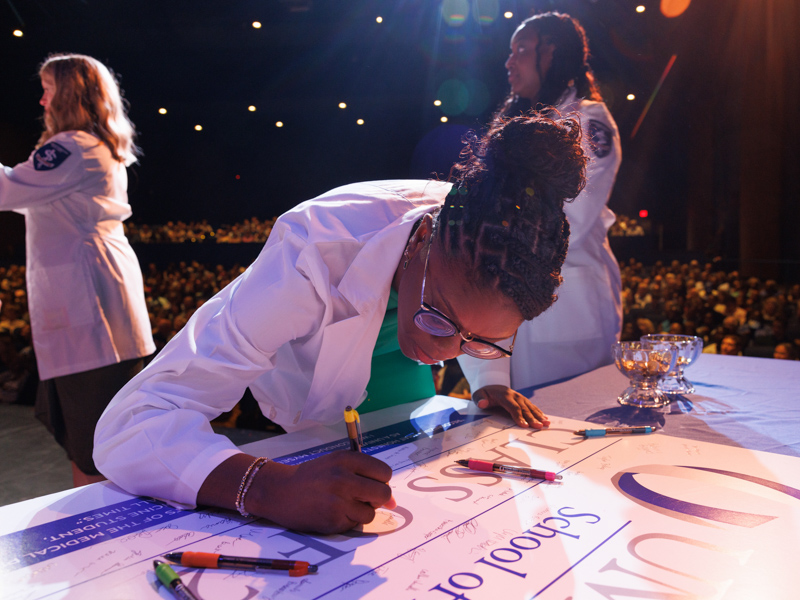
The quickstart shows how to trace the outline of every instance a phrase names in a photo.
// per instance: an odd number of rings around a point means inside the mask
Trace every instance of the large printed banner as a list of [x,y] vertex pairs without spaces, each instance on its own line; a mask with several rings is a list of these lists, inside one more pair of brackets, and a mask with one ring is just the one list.
[[[307,536],[227,512],[178,510],[155,501],[106,492],[104,503],[65,511],[46,507],[29,516],[27,529],[0,535],[0,597],[6,600],[81,598],[128,599],[173,597],[156,581],[151,562],[167,552],[188,550],[308,561],[319,566],[319,573],[293,579],[280,572],[255,575],[245,571],[175,568],[200,599],[263,600],[376,598],[383,600],[612,599],[641,598],[662,600],[796,598],[800,586],[795,550],[800,534],[800,459],[681,439],[659,434],[584,439],[572,433],[586,424],[556,417],[548,431],[521,430],[502,417],[464,418],[448,410],[435,415],[442,423],[417,430],[405,423],[377,432],[377,456],[392,466],[396,511],[381,510],[374,522],[362,530],[334,536]],[[555,483],[467,470],[453,461],[472,457],[559,472],[564,478]],[[263,441],[265,452],[272,457],[289,436]],[[19,514],[23,504],[0,508],[0,521]],[[307,444],[309,457],[327,448]],[[284,460],[297,460],[296,447]]]

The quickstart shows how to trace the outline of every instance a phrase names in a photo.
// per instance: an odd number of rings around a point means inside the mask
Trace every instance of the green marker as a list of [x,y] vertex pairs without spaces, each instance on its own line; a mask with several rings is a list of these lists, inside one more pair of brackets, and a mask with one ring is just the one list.
[[182,600],[198,600],[188,587],[183,583],[175,572],[168,563],[158,560],[154,560],[154,569],[159,580],[166,586],[170,588],[175,596]]

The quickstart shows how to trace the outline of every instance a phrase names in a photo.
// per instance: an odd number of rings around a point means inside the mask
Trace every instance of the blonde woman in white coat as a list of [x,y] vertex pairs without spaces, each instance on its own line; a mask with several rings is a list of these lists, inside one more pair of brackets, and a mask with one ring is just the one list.
[[[337,451],[295,466],[260,460],[239,451],[228,439],[213,432],[208,421],[232,407],[249,386],[265,415],[292,432],[317,423],[340,423],[346,405],[358,406],[375,383],[378,347],[390,341],[432,379],[430,364],[468,353],[483,360],[512,355],[512,337],[523,320],[534,318],[552,303],[568,236],[562,204],[582,189],[585,160],[577,121],[522,117],[494,124],[484,138],[473,140],[454,184],[426,181],[391,181],[348,185],[301,204],[278,219],[261,254],[245,273],[201,307],[147,368],[118,393],[97,426],[95,458],[101,471],[128,492],[158,497],[182,506],[211,505],[256,515],[294,529],[332,534],[373,520],[376,508],[391,501],[391,468],[371,455]],[[524,398],[501,405],[520,424],[543,416]],[[419,399],[408,391],[397,403]],[[388,329],[393,340],[381,340]]]
[[75,486],[103,479],[92,460],[92,440],[96,421],[115,393],[144,366],[142,359],[155,351],[146,307],[140,265],[124,234],[122,222],[132,214],[128,203],[126,167],[137,159],[133,128],[125,113],[117,83],[106,67],[91,57],[79,55],[53,55],[40,67],[45,130],[29,160],[12,168],[0,165],[0,210],[11,210],[25,215],[26,231],[27,286],[34,348],[41,380],[36,408],[37,414],[70,456]]
[[[473,397],[483,407],[494,405],[504,397],[518,395],[514,391],[577,375],[611,363],[610,347],[620,336],[622,316],[620,270],[608,242],[607,233],[616,216],[607,206],[621,159],[618,130],[598,91],[588,64],[589,48],[584,30],[576,20],[564,14],[544,13],[527,19],[516,30],[511,39],[511,53],[506,63],[511,92],[500,112],[503,116],[513,116],[532,108],[546,112],[553,107],[562,115],[576,115],[580,117],[584,145],[588,158],[586,187],[576,199],[564,206],[570,227],[569,250],[562,269],[563,283],[558,292],[558,301],[537,319],[523,324],[518,333],[512,359],[479,364],[467,357],[460,359],[473,391]],[[535,422],[531,426],[542,427],[543,423]]]

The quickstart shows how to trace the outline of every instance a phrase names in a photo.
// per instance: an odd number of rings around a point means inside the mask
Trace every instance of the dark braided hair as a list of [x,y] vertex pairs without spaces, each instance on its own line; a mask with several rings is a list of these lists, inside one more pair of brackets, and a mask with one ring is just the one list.
[[584,187],[586,158],[580,144],[581,128],[576,119],[551,119],[538,114],[507,119],[496,118],[482,138],[472,137],[466,140],[461,161],[451,171],[452,189],[436,219],[435,230],[446,257],[464,264],[478,286],[496,289],[513,300],[526,320],[532,319],[548,308],[556,300],[555,291],[561,280],[560,270],[568,249],[569,229],[563,210],[564,199],[576,197]]
[[[548,12],[528,18],[516,29],[534,32],[538,35],[537,56],[541,57],[541,44],[555,44],[552,62],[543,80],[536,102],[535,108],[539,109],[555,105],[571,82],[575,86],[578,97],[596,101],[603,101],[588,61],[590,56],[588,39],[585,30],[578,21],[566,14],[554,12]],[[526,112],[533,107],[531,100],[511,94],[505,100],[499,114],[506,116],[513,116]]]

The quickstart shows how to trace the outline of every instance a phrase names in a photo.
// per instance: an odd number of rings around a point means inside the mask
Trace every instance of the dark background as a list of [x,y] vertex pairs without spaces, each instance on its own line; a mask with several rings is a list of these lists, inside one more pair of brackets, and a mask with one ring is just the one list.
[[[615,0],[473,0],[458,2],[435,0],[275,0],[216,2],[184,2],[73,0],[1,0],[0,11],[0,162],[10,166],[27,158],[40,134],[38,64],[51,52],[86,52],[104,62],[119,75],[145,156],[129,172],[134,221],[155,224],[178,219],[231,223],[253,216],[269,218],[336,185],[363,180],[444,175],[457,154],[462,133],[484,123],[508,91],[504,64],[512,31],[532,11],[559,10],[576,16],[587,29],[593,53],[592,64],[622,137],[623,161],[610,205],[614,211],[634,217],[648,209],[654,235],[642,250],[645,258],[719,257],[742,273],[800,281],[800,168],[798,3],[785,0],[694,0],[678,18],[664,17],[660,5],[679,5],[681,0],[634,2]],[[0,259],[19,255],[25,227],[20,216],[0,212]],[[461,6],[470,10],[460,27],[446,21],[441,15]],[[673,54],[675,62],[655,96],[659,82]],[[639,127],[635,128],[650,99],[652,103]],[[473,18],[482,11],[490,18]]]

